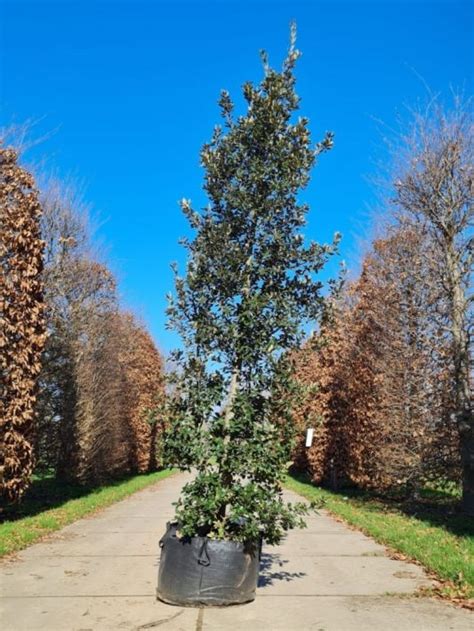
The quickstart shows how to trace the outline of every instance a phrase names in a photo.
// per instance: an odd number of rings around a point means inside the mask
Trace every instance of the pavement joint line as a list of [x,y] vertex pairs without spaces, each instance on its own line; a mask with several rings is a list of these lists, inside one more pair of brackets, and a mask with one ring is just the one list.
[[131,531],[127,530],[105,531],[89,531],[84,535],[86,536],[90,534],[95,534],[93,535],[102,534],[108,534],[106,535],[113,534],[153,534],[157,535],[158,529],[155,531]]
[[[98,531],[89,531],[81,536],[86,537],[90,534],[156,534],[157,531],[131,531],[127,530],[105,531],[100,530]],[[320,531],[322,532],[304,533],[306,532],[294,533],[303,535],[310,534],[314,536],[316,535],[320,535],[329,536],[327,535],[336,536],[351,536],[351,532],[347,533],[343,532],[330,532]],[[54,536],[54,533],[51,535]],[[161,529],[158,530],[161,531]]]
[[[57,554],[39,554],[28,557],[28,559],[38,559],[42,558],[46,559],[51,558],[132,558],[159,558],[158,554],[100,554],[96,555],[80,554],[71,554],[67,555]],[[300,558],[366,558],[385,558],[386,554],[374,554],[370,553],[350,554],[303,554],[291,555],[291,559]],[[282,556],[275,560],[275,564],[278,565],[280,561],[288,560],[286,557]],[[273,554],[264,552],[263,554]]]
[[349,536],[354,533],[326,531],[322,531],[312,532],[311,533],[304,530],[296,530],[298,531],[293,531],[292,535],[292,539],[294,539],[294,535],[299,536],[313,535],[312,536],[320,535],[329,536],[327,535],[336,536]]
[[[346,593],[338,594],[267,594],[257,592],[256,599],[267,598],[340,598],[365,598],[370,599],[408,597],[418,598],[417,593],[407,592],[386,593],[384,592],[377,594],[348,594]],[[48,599],[103,598],[148,598],[156,600],[156,594],[75,594],[73,595],[38,595],[16,596],[0,596],[0,601],[3,600],[13,599],[18,600]],[[222,609],[222,607],[209,607],[209,609]]]
[[286,598],[360,598],[365,598],[369,599],[409,597],[418,598],[417,594],[412,592],[390,592],[392,593],[380,592],[382,593],[364,594],[298,594],[267,594],[261,593],[257,595],[257,598],[277,598],[281,597]]
[[204,613],[204,608],[200,607],[199,610],[196,623],[196,630],[194,631],[202,631],[203,627]]
[[151,557],[156,558],[158,554],[99,554],[95,555],[81,554],[70,554],[66,555],[58,554],[43,554],[38,555],[34,555],[28,558],[36,559],[43,558],[124,558],[147,557]]
[[4,596],[0,595],[0,601],[10,599],[20,600],[27,599],[27,600],[48,598],[52,599],[79,598],[81,599],[86,598],[151,598],[156,601],[156,594],[150,593],[145,594],[93,594],[53,595],[49,594],[43,595],[34,595],[12,596]]

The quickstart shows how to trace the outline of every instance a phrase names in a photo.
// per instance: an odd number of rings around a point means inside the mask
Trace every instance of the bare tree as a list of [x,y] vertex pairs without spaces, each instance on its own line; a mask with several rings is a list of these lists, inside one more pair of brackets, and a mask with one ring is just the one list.
[[114,277],[92,247],[87,210],[73,188],[51,180],[44,195],[43,236],[46,244],[44,277],[49,337],[43,356],[40,399],[38,407],[40,419],[36,445],[40,463],[46,468],[54,468],[59,476],[89,483],[98,483],[110,477],[134,471],[142,472],[156,468],[158,462],[156,450],[164,419],[151,412],[159,406],[163,392],[163,373],[161,357],[145,329],[129,314],[122,313],[119,308]]
[[49,336],[43,356],[43,366],[40,378],[39,423],[37,446],[39,461],[46,467],[53,467],[60,477],[80,477],[79,470],[84,470],[81,446],[84,442],[86,420],[84,398],[86,376],[96,379],[99,372],[91,367],[92,357],[98,357],[98,348],[109,348],[102,344],[103,329],[108,328],[108,316],[117,310],[115,280],[105,265],[99,262],[92,250],[87,218],[87,211],[72,187],[65,187],[55,181],[50,181],[43,196],[42,236],[45,242],[45,263],[44,278],[47,321]]
[[437,280],[447,305],[447,331],[451,339],[451,381],[453,393],[452,415],[456,421],[460,433],[463,476],[463,507],[467,513],[474,514],[474,424],[469,367],[470,338],[469,331],[472,324],[472,276],[474,249],[473,229],[474,225],[474,130],[471,102],[465,103],[456,98],[454,108],[447,110],[435,99],[424,112],[415,112],[409,133],[401,138],[399,175],[395,183],[396,195],[394,200],[401,220],[420,223],[426,228],[436,246],[438,259]]
[[72,472],[74,478],[82,482],[99,483],[110,478],[122,475],[130,470],[131,433],[126,409],[127,387],[119,360],[120,349],[123,342],[114,324],[114,320],[117,316],[117,310],[99,310],[96,305],[91,305],[86,326],[82,331],[76,359],[77,399],[75,421],[76,425],[77,449],[74,468]]

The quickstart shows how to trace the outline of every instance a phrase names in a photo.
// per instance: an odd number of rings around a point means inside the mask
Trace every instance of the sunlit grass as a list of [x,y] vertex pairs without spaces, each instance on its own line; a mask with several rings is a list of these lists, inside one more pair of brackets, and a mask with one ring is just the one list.
[[442,588],[447,595],[468,599],[474,597],[474,520],[459,513],[456,509],[457,491],[443,492],[431,488],[417,504],[383,500],[366,494],[336,493],[317,487],[300,477],[288,476],[285,483],[286,487],[311,500],[323,501],[326,509],[362,531],[376,540],[410,559],[418,562],[445,582]]
[[11,507],[3,514],[0,526],[0,556],[21,550],[44,536],[116,502],[172,474],[174,470],[164,470],[148,474],[139,475],[96,488],[88,488],[62,483],[50,478],[34,480],[32,486],[24,500],[18,507]]

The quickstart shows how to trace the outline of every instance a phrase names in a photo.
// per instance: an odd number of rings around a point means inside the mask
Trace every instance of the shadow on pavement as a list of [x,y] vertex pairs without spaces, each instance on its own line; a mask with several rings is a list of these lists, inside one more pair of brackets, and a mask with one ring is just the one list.
[[272,585],[279,581],[283,581],[288,582],[306,576],[306,573],[302,572],[288,572],[281,569],[289,561],[282,559],[280,554],[262,554],[260,565],[260,573],[258,583],[258,587],[263,587]]

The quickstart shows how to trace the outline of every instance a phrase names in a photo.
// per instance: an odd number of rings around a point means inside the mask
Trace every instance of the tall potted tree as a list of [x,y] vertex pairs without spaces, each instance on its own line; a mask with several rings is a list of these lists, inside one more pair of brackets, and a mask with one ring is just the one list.
[[300,103],[295,91],[294,66],[298,58],[293,25],[289,50],[280,73],[269,67],[266,54],[262,53],[264,76],[260,84],[245,83],[242,91],[248,106],[245,115],[235,117],[229,93],[222,92],[219,103],[224,122],[200,152],[209,204],[201,213],[193,210],[189,201],[183,199],[181,206],[195,232],[194,239],[184,241],[189,253],[185,277],[176,276],[176,295],[169,305],[170,324],[182,337],[183,349],[174,353],[177,382],[172,400],[171,422],[166,441],[168,461],[186,470],[198,471],[193,480],[185,485],[176,507],[176,524],[171,524],[163,538],[157,592],[159,599],[181,605],[224,605],[250,601],[255,597],[261,540],[276,545],[288,529],[304,524],[305,505],[284,502],[280,482],[286,470],[292,444],[291,404],[293,389],[290,351],[301,342],[303,321],[319,317],[323,306],[322,285],[314,278],[336,247],[337,237],[331,245],[304,244],[301,232],[309,206],[298,201],[298,192],[307,185],[316,156],[332,147],[332,136],[329,132],[322,142],[312,147],[307,118],[292,119]]

